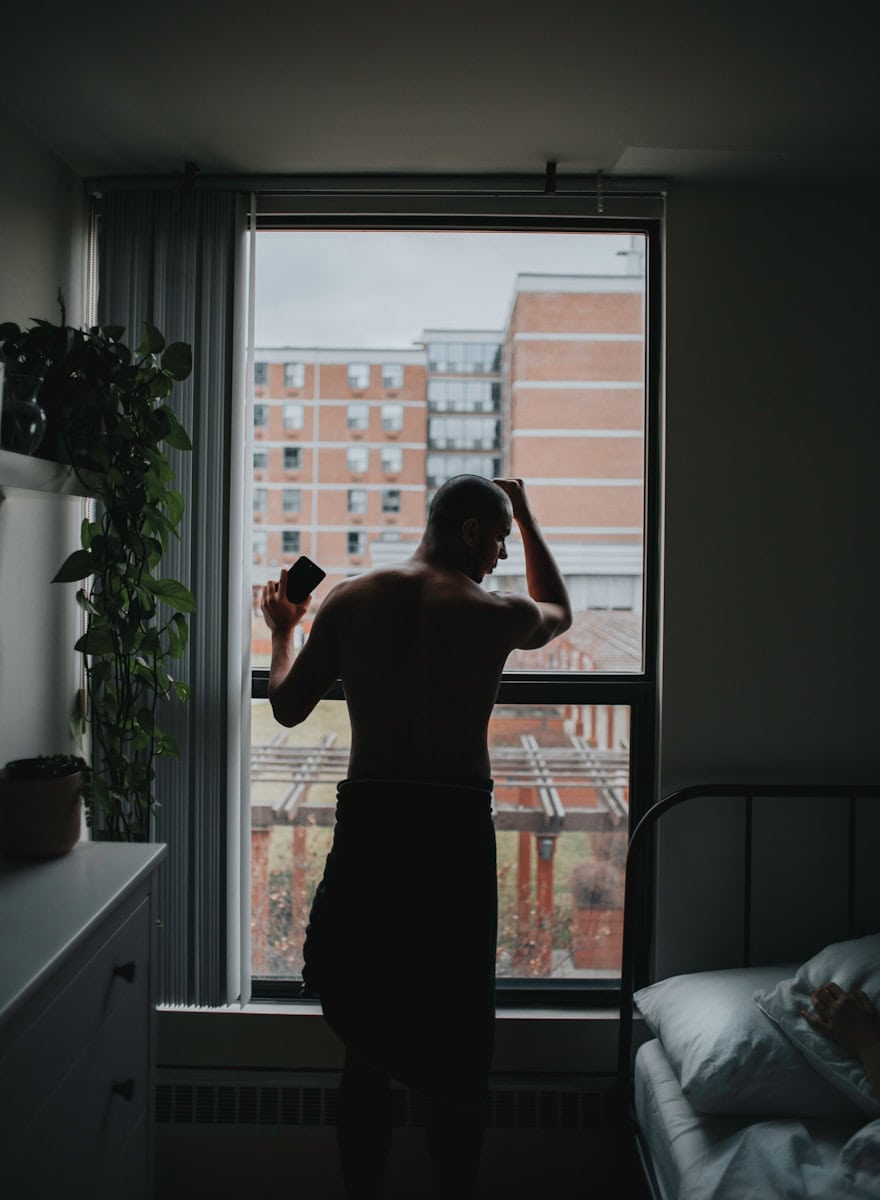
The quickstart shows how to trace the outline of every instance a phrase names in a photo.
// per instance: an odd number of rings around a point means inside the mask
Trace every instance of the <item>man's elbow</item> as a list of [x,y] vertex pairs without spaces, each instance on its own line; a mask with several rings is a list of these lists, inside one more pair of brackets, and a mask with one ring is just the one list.
[[298,710],[297,706],[291,703],[289,699],[278,693],[273,694],[271,688],[268,695],[274,718],[278,724],[290,728],[303,722],[308,714]]

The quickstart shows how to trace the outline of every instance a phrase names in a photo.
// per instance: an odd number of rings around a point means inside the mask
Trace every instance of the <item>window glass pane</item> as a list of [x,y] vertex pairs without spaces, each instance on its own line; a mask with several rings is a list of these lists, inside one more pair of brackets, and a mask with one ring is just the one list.
[[369,425],[369,408],[367,404],[350,404],[347,408],[347,421],[349,429],[363,431],[368,429]]
[[304,422],[304,406],[300,403],[285,403],[283,410],[283,423],[285,429],[302,429]]
[[361,474],[366,472],[368,467],[369,454],[367,448],[363,446],[352,446],[347,448],[346,457],[348,470],[353,473]]
[[[516,706],[496,706],[489,728],[494,791],[493,802],[498,852],[499,924],[496,970],[499,981],[618,978],[622,941],[622,911],[629,797],[629,709],[624,706]],[[283,730],[274,721],[267,701],[252,701],[253,907],[253,968],[256,976],[296,979],[301,978],[303,938],[309,910],[332,839],[336,782],[345,777],[351,732],[344,702],[322,701],[303,725]],[[454,977],[455,963],[437,962],[437,978]],[[564,814],[561,830],[549,812]],[[456,887],[455,872],[450,869],[449,888]]]
[[369,387],[370,379],[370,365],[366,363],[351,363],[348,368],[348,377],[349,387],[355,390],[362,390]]
[[382,404],[382,429],[388,431],[400,431],[403,427],[403,421],[404,413],[403,406],[399,404]]
[[[290,317],[261,339],[260,306],[279,309],[277,290],[270,306],[257,295],[257,359],[272,379],[290,387],[308,386],[309,423],[296,394],[255,405],[256,470],[252,581],[255,592],[298,552],[310,555],[329,573],[313,598],[310,619],[338,580],[406,560],[420,540],[427,505],[439,484],[456,474],[520,476],[567,583],[574,611],[572,628],[542,649],[512,653],[507,671],[548,673],[550,697],[539,709],[521,705],[497,709],[490,728],[496,796],[501,912],[497,970],[501,980],[602,977],[616,974],[620,856],[627,831],[629,709],[555,704],[553,676],[608,672],[637,674],[642,668],[643,515],[645,507],[645,283],[641,234],[382,233],[387,273],[369,231],[259,232],[257,254],[277,260],[281,243],[302,248],[298,267],[284,268],[289,279],[305,279],[302,262],[328,264],[311,297],[291,296]],[[344,703],[327,700],[302,727],[286,731],[255,712],[254,749],[254,854],[255,974],[297,977],[303,927],[332,833],[335,782],[344,777],[349,735]],[[454,286],[399,295],[405,274],[396,267],[436,253],[432,282],[449,268]],[[526,592],[522,543],[514,530],[507,555],[483,587]],[[269,663],[269,633],[257,611],[253,612],[253,664]],[[492,292],[482,295],[482,267],[505,245],[510,252]],[[544,815],[554,794],[566,812],[561,832]],[[455,964],[438,964],[438,980],[447,979]],[[492,255],[471,252],[490,237]],[[305,762],[311,755],[320,766],[312,776]],[[348,361],[368,353],[375,363]],[[369,293],[369,305],[348,302]]]
[[269,378],[269,363],[258,361],[254,363],[254,382],[256,386],[264,386],[268,384]]
[[364,514],[367,512],[368,496],[366,489],[358,488],[356,489],[349,489],[347,495],[347,511],[351,514]]
[[269,453],[268,449],[262,448],[254,449],[253,456],[253,464],[254,470],[264,470],[268,469],[269,463]]
[[400,388],[403,384],[403,365],[395,363],[387,363],[383,365],[383,387],[388,388]]
[[402,449],[398,446],[384,446],[381,450],[381,468],[384,473],[388,474],[401,472],[402,466]]

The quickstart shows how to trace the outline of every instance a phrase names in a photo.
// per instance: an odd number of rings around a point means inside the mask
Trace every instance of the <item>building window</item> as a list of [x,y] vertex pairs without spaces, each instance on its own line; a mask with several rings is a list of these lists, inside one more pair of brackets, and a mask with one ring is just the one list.
[[370,383],[370,365],[367,363],[353,363],[348,365],[348,381],[349,387],[353,390],[364,390],[368,388]]
[[283,460],[284,469],[289,471],[301,469],[302,461],[302,449],[299,447],[289,446],[285,446],[283,452],[284,457]]
[[498,448],[498,422],[491,418],[467,417],[431,417],[429,421],[429,445],[432,449],[487,450]]
[[434,454],[427,455],[426,472],[428,485],[434,487],[459,474],[472,474],[488,478],[496,478],[500,470],[500,461],[492,456],[453,454]]
[[[272,401],[269,493],[301,486],[305,513],[314,512],[321,545],[309,538],[303,517],[282,516],[283,494],[269,502],[271,516],[253,518],[269,527],[269,551],[281,561],[282,532],[302,530],[302,549],[315,556],[334,581],[403,562],[418,544],[423,504],[446,478],[462,473],[491,478],[502,473],[500,434],[504,434],[504,471],[528,479],[536,511],[568,581],[575,620],[570,630],[543,648],[512,652],[488,729],[499,856],[499,934],[496,967],[500,995],[536,997],[545,986],[547,1003],[578,990],[578,1005],[606,1004],[620,972],[620,909],[628,828],[651,801],[654,779],[658,532],[657,479],[646,481],[657,462],[658,361],[643,349],[659,341],[659,299],[646,303],[646,281],[621,275],[606,299],[598,283],[569,287],[568,280],[594,275],[594,251],[612,226],[583,216],[592,233],[572,233],[566,271],[551,280],[548,290],[573,294],[558,301],[559,321],[552,325],[531,281],[516,286],[512,301],[485,322],[499,334],[467,329],[465,311],[448,321],[457,331],[427,333],[429,367],[411,365],[405,350],[368,351],[373,364],[350,362],[357,349],[343,352],[325,391],[327,420],[321,422],[305,473],[282,475],[281,405],[310,396],[282,393]],[[296,736],[297,761],[310,760],[295,807],[296,847],[289,845],[289,760],[266,702],[266,632],[258,612],[254,623],[254,792],[290,852],[267,860],[263,828],[253,832],[255,889],[252,962],[255,995],[294,993],[301,973],[303,932],[330,838],[325,807],[351,732],[340,688],[324,698]],[[539,333],[553,327],[582,334],[565,344],[566,366],[555,377],[570,383],[548,396],[535,387]],[[505,558],[484,582],[485,589],[526,591],[522,543],[514,530]],[[420,427],[406,400],[416,392],[394,392],[387,356],[406,361],[405,384],[425,379],[428,419]],[[575,384],[598,379],[629,380],[609,434],[606,399],[597,388]],[[513,243],[528,237],[540,257],[544,231],[512,237],[508,279],[534,267]],[[330,304],[371,289],[371,280],[350,270],[338,282]],[[369,430],[347,430],[348,403],[370,404]],[[651,220],[651,279],[660,278],[659,222]],[[499,350],[519,330],[533,335],[518,342],[501,379]],[[411,299],[414,321],[434,320],[415,287]],[[387,428],[388,404],[402,407],[404,432]],[[346,251],[351,231],[319,231]],[[588,335],[598,329],[620,331],[607,345]],[[433,240],[452,256],[453,242],[435,230]],[[362,346],[355,328],[335,344]],[[363,237],[370,238],[370,216],[355,211],[352,221],[364,220]],[[455,966],[437,962],[438,987]],[[493,250],[508,241],[505,231],[491,231]],[[272,384],[281,382],[281,362],[273,365]],[[263,229],[256,235],[270,244],[277,234]],[[312,444],[301,434],[289,434],[306,449]],[[277,567],[251,570],[254,581]],[[548,794],[558,818],[547,821]],[[423,233],[406,230],[415,245]]]
[[400,472],[402,468],[402,449],[398,446],[383,446],[381,449],[381,469],[386,474],[396,474]]
[[487,374],[497,372],[500,368],[500,342],[431,342],[428,347],[428,365],[430,371]]
[[262,404],[254,404],[254,426],[264,428],[268,426],[268,405]]
[[282,508],[285,513],[297,513],[301,512],[302,504],[302,492],[300,488],[284,488],[282,492]]
[[304,406],[300,403],[285,403],[283,411],[283,425],[285,429],[289,430],[293,429],[298,430],[303,428],[304,422]]
[[347,509],[349,514],[361,515],[365,515],[367,511],[368,499],[368,494],[366,489],[362,488],[347,489]]
[[253,511],[256,513],[265,513],[268,508],[268,490],[264,487],[255,487],[253,490]]
[[265,362],[254,362],[254,384],[257,386],[264,386],[268,385],[269,379],[269,364]]
[[403,429],[404,413],[402,404],[383,404],[381,410],[382,428],[386,431],[399,431]]
[[282,554],[286,557],[300,554],[300,531],[296,530],[282,530]]
[[256,448],[253,452],[253,470],[258,471],[268,470],[269,465],[269,452],[267,448]]
[[258,564],[264,559],[267,553],[268,545],[268,535],[266,529],[254,529],[252,532],[252,562]]
[[398,363],[384,363],[382,369],[382,383],[384,388],[389,389],[398,389],[402,387],[404,371],[403,365]]
[[354,474],[364,474],[368,469],[369,454],[367,447],[358,445],[348,447],[346,453],[347,469]]
[[300,362],[290,362],[284,364],[284,386],[287,388],[299,388],[304,386],[305,380],[305,365]]
[[349,404],[347,408],[347,417],[348,429],[356,431],[364,431],[368,430],[369,424],[369,408],[367,404],[361,403]]
[[431,411],[442,412],[446,411],[459,412],[490,412],[497,411],[500,405],[500,384],[489,380],[473,380],[432,378],[428,383],[428,404]]

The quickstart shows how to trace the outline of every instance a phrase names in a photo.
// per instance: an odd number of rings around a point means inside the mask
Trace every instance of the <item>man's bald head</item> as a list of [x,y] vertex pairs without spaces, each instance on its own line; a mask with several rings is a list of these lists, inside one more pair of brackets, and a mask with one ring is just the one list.
[[439,487],[429,507],[427,522],[428,529],[441,541],[446,541],[459,534],[465,521],[474,517],[483,527],[488,523],[510,522],[511,508],[510,502],[504,491],[494,483],[480,476],[464,474],[452,477]]

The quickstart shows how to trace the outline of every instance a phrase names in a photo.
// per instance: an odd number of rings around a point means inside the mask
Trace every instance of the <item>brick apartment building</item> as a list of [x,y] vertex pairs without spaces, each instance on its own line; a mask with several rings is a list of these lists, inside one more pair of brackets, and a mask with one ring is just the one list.
[[[575,610],[640,611],[644,448],[644,290],[639,261],[636,273],[611,276],[518,275],[506,322],[500,330],[425,330],[421,344],[403,350],[260,348],[255,352],[252,576],[255,595],[266,579],[304,552],[328,572],[314,602],[341,578],[407,558],[422,531],[427,502],[442,481],[460,472],[524,477],[544,529],[567,579]],[[524,563],[515,539],[489,586],[524,586]],[[269,648],[259,618],[254,619],[254,653],[262,657]]]

